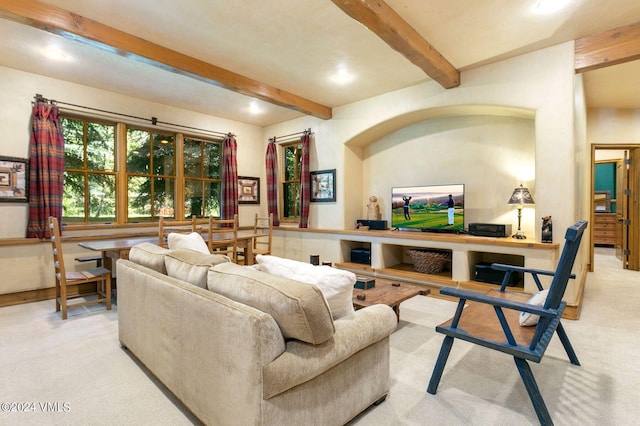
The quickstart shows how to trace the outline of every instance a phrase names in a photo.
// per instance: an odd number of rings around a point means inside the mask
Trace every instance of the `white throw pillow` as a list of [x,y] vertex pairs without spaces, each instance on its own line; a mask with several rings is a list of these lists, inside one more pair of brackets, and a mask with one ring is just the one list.
[[[539,316],[531,313],[525,312],[520,312],[519,323],[522,326],[536,326],[539,320]],[[548,288],[533,295],[526,303],[537,306],[543,306],[547,297],[548,293]]]
[[257,255],[256,259],[262,270],[267,273],[296,280],[302,282],[316,285],[322,292],[329,306],[334,320],[345,316],[354,312],[352,300],[353,287],[357,277],[351,272],[338,269],[327,266],[315,266],[308,263],[267,255]]
[[210,254],[207,244],[199,233],[193,232],[189,234],[169,233],[167,238],[169,250],[186,249],[198,252],[205,254]]

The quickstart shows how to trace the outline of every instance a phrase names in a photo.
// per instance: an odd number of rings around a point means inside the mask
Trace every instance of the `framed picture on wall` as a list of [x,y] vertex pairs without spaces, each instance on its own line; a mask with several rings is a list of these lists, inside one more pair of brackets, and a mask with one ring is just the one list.
[[331,170],[315,171],[310,172],[311,194],[310,201],[315,202],[335,202],[336,198],[335,175],[336,169]]
[[238,200],[239,204],[260,204],[260,179],[257,177],[238,177]]
[[28,192],[29,188],[28,183],[29,174],[28,169],[28,160],[19,158],[0,156],[0,202],[28,202]]

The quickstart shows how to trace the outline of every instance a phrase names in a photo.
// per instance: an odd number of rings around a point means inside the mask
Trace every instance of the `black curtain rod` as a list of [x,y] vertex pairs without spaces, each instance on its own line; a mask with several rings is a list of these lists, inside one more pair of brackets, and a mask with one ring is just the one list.
[[39,94],[36,94],[34,98],[36,102],[43,102],[50,103],[54,105],[60,104],[99,112],[145,121],[149,122],[153,125],[162,124],[192,130],[209,133],[223,137],[228,136],[236,136],[230,132],[226,133],[192,127],[178,124],[160,121],[155,117],[147,118],[104,110],[96,108],[73,104],[46,98]]
[[[303,135],[307,133],[311,134],[311,128],[310,128],[303,131],[281,136],[275,136],[271,138],[269,138],[270,141],[274,141],[278,143],[282,143],[287,142],[287,141],[292,139],[293,136],[299,136]],[[284,141],[280,140],[282,139],[286,139]]]

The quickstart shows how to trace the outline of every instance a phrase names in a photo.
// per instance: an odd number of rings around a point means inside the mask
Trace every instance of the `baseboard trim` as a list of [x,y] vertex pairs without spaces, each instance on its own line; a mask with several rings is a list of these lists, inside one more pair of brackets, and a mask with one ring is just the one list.
[[[31,290],[13,293],[4,294],[0,295],[0,308],[10,306],[46,300],[55,299],[55,287],[42,288],[44,289]],[[69,287],[67,290],[69,295],[75,295],[96,292],[96,283],[88,283],[86,284],[82,284],[75,287]]]
[[569,319],[574,320],[578,320],[580,317],[584,294],[584,290],[586,286],[586,281],[588,272],[592,269],[590,264],[586,264],[583,270],[582,277],[578,289],[578,294],[575,303],[567,303],[563,317]]

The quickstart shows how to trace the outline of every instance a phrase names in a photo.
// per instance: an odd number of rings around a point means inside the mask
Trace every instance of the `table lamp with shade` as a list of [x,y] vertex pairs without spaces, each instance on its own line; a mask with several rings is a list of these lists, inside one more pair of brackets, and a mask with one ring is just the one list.
[[536,204],[535,203],[532,196],[528,189],[529,188],[524,188],[521,183],[520,187],[515,188],[508,202],[508,205],[517,205],[518,213],[518,228],[516,233],[511,237],[519,239],[526,239],[526,237],[521,229],[521,225],[522,209],[525,204],[530,205]]

